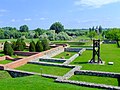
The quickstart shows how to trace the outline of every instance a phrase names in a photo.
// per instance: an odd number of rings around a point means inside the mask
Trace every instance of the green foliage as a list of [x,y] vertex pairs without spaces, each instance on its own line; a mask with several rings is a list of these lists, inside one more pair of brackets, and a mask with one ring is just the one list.
[[14,41],[13,40],[11,47],[12,45],[13,50],[15,50],[16,46],[16,42]]
[[22,40],[21,39],[17,39],[16,44],[15,50],[18,51],[23,51],[24,50],[24,46]]
[[36,51],[36,52],[40,52],[43,51],[43,47],[41,42],[39,41],[41,40],[38,40],[35,47]]
[[114,28],[109,30],[108,30],[105,35],[106,35],[106,38],[112,40],[116,40],[117,42],[117,46],[120,47],[119,43],[118,42],[120,39],[120,29],[116,28]]
[[4,45],[4,53],[5,55],[9,55],[12,56],[14,52],[11,46],[11,44],[6,41]]
[[27,25],[23,25],[21,26],[20,27],[20,32],[28,32],[29,30],[28,26]]
[[95,31],[91,31],[90,33],[89,31],[88,37],[92,40],[97,34]]
[[60,33],[56,35],[55,40],[71,40],[72,38],[72,37],[68,35],[68,34],[64,32],[60,32]]
[[35,46],[35,42],[33,41],[30,42],[29,51],[31,52],[35,52],[36,51]]
[[46,38],[41,41],[43,48],[44,51],[50,49],[48,38],[47,40]]
[[38,28],[34,30],[34,31],[38,33],[38,36],[42,35],[45,31],[45,30]]
[[56,34],[57,33],[64,31],[64,27],[60,22],[56,22],[54,23],[50,26],[50,30],[55,30]]

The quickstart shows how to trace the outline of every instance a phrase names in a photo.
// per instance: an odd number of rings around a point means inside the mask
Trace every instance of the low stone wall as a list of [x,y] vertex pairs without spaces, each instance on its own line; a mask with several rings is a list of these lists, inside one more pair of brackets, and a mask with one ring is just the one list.
[[2,61],[6,59],[6,56],[2,56],[1,58],[0,56],[0,61]]
[[103,44],[116,44],[116,41],[112,40],[113,41],[109,40],[105,40],[104,39]]
[[58,46],[60,47],[53,48],[49,50],[42,52],[40,52],[44,54],[43,58],[46,57],[44,58],[49,57],[53,57],[63,52],[64,52],[64,47],[62,46]]
[[25,56],[29,56],[40,53],[38,52],[30,52],[18,51],[14,51],[14,54],[17,55]]
[[38,59],[42,56],[44,55],[41,53],[40,53],[33,55],[19,60],[18,60],[11,63],[6,64],[4,65],[4,69],[9,68],[16,68],[22,65],[27,64],[28,61],[30,61]]
[[78,70],[80,71],[75,71],[75,73],[73,74],[78,75],[83,75],[96,76],[107,77],[116,78],[120,78],[120,73],[116,73],[108,72],[94,71],[84,70]]
[[54,63],[43,62],[31,61],[27,63],[32,64],[43,65],[50,66],[54,66],[61,67],[70,68],[74,68],[76,66],[74,65],[67,65]]
[[66,80],[70,78],[70,77],[74,75],[74,73],[76,70],[80,70],[81,66],[75,66],[74,68],[67,73],[62,77],[56,78],[58,79],[62,80],[60,79]]
[[113,90],[120,90],[120,87],[108,85],[101,84],[97,84],[85,82],[80,81],[66,80],[61,80],[63,79],[59,80],[61,79],[57,79],[54,81],[61,83],[65,83],[72,84],[76,85],[89,87],[102,89]]
[[32,72],[23,71],[19,70],[10,69],[6,69],[6,70],[13,78],[27,76],[34,75],[38,75],[43,77],[56,79],[60,76],[51,75],[47,74],[43,74]]
[[68,65],[74,60],[75,60],[75,57],[76,59],[79,55],[80,54],[76,54],[74,55],[63,63],[63,64]]
[[68,52],[78,52],[83,48],[65,48],[65,51]]
[[50,62],[55,62],[58,63],[56,62],[60,63],[58,62],[62,63],[66,61],[68,59],[64,59],[52,58],[40,58],[39,61]]
[[9,56],[2,56],[1,58],[0,56],[0,61],[7,60],[13,60],[15,59]]
[[82,55],[83,52],[87,50],[84,48],[82,49],[77,53],[80,55]]

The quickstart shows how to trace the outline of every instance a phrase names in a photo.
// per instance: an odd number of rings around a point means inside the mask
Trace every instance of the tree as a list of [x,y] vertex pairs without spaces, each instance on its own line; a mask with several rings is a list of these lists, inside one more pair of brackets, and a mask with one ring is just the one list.
[[50,49],[50,48],[49,44],[48,39],[44,38],[46,39],[44,39],[41,41],[43,48],[44,51]]
[[43,47],[40,41],[41,40],[38,40],[35,47],[36,51],[37,52],[39,52],[43,51]]
[[20,27],[20,32],[28,32],[29,30],[28,26],[27,25],[23,25],[21,26]]
[[40,35],[42,35],[45,31],[45,30],[38,28],[34,30],[36,31],[34,32],[36,32]]
[[15,50],[16,46],[16,42],[14,41],[13,40],[12,45],[13,50]]
[[91,40],[96,36],[96,32],[94,31],[90,31],[92,32],[89,32],[88,36]]
[[102,26],[99,26],[98,31],[99,29],[99,33],[102,33]]
[[120,37],[120,29],[116,28],[114,28],[109,30],[108,30],[106,34],[106,38],[111,40],[115,40],[117,42],[117,46],[120,47],[119,43]]
[[16,44],[15,50],[19,51],[23,51],[24,49],[24,47],[21,39],[17,39]]
[[30,42],[29,51],[31,52],[35,52],[36,51],[35,48],[35,42],[33,41]]
[[60,22],[56,22],[54,23],[50,26],[50,30],[55,30],[56,34],[57,33],[64,31],[64,27]]
[[95,31],[94,25],[92,28],[92,31]]
[[11,46],[11,44],[6,41],[4,45],[4,53],[5,55],[9,55],[12,56],[14,52]]

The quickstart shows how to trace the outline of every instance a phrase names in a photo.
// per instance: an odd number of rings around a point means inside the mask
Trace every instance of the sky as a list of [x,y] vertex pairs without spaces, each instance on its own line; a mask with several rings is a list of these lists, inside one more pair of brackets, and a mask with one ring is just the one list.
[[60,22],[65,26],[63,27],[69,29],[76,28],[74,29],[83,28],[89,28],[93,26],[98,26],[100,25],[105,28],[114,27],[120,27],[120,0],[0,0],[0,27],[5,27],[7,26],[19,28],[22,25],[28,25],[29,29],[37,29],[35,28],[49,29],[50,26],[55,22]]

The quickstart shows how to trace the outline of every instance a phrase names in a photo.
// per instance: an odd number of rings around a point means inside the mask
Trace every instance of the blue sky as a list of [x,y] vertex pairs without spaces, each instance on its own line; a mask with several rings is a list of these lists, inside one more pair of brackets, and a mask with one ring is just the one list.
[[0,3],[0,27],[10,26],[19,28],[20,26],[25,24],[29,26],[30,29],[34,29],[40,27],[38,28],[48,29],[52,23],[59,21],[60,22],[64,25],[65,28],[88,28],[93,26],[102,25],[102,27],[120,27],[120,0],[1,0]]

